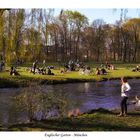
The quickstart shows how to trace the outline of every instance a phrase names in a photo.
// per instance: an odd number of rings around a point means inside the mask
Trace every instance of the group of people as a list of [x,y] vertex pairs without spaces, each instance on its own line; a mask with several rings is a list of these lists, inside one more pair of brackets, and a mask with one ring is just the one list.
[[76,61],[70,60],[66,63],[64,65],[64,69],[65,73],[67,71],[73,71],[78,70],[82,67],[84,66],[82,62],[81,62],[77,59]]
[[[105,65],[106,69],[111,70],[115,70],[115,66],[107,61]],[[102,66],[104,65],[103,63]]]
[[102,69],[96,68],[95,74],[98,75],[102,75],[107,74],[107,72],[105,68],[100,68]]
[[[92,73],[92,71],[90,67],[89,66],[85,66],[82,62],[79,62],[79,60],[75,61],[75,62],[71,60],[67,63],[65,63],[64,68],[64,70],[60,70],[60,73],[64,74],[66,72],[78,70],[80,75],[88,75]],[[38,60],[34,61],[31,68],[30,67],[30,72],[34,74],[38,73],[36,74],[49,75],[54,75],[54,73],[52,73],[51,69],[55,68],[52,66],[50,66],[46,67],[45,59],[43,62],[43,65],[40,69],[38,66],[38,61],[36,61]],[[100,68],[96,68],[95,73],[97,75],[102,75],[107,74],[107,72],[103,65],[102,65],[100,70]]]
[[81,67],[79,70],[79,74],[82,75],[87,75],[91,74],[91,68],[88,66],[84,66],[86,67]]
[[[27,71],[29,71],[34,74],[50,75],[54,75],[54,73],[50,70],[54,68],[55,67],[51,66],[46,67],[45,62],[44,60],[43,63],[43,67],[39,68],[38,65],[38,61],[36,61],[38,60],[34,61],[31,68],[27,69]],[[16,67],[12,66],[11,67],[9,71],[9,73],[11,76],[16,75],[20,75],[18,71],[17,72]]]
[[[91,74],[93,70],[88,66],[86,66],[81,62],[78,60],[75,61],[71,60],[67,63],[65,63],[64,68],[64,70],[60,70],[60,73],[64,74],[66,72],[78,70],[80,75],[89,75]],[[46,68],[46,62],[47,61],[43,60],[42,67],[39,67],[38,60],[34,61],[31,68],[27,69],[29,71],[34,74],[50,75],[54,75],[54,72],[53,74],[52,69],[54,69],[54,67],[52,66],[47,66]],[[114,65],[110,64],[107,61],[106,64],[101,64],[101,67],[99,68],[97,67],[95,71],[95,75],[102,75],[107,74],[107,70],[105,69],[110,69],[114,70],[115,69]],[[10,70],[10,75],[21,75],[15,70],[17,69],[12,66]],[[1,68],[1,64],[0,66]]]
[[[79,71],[79,74],[82,75],[88,75],[92,73],[92,69],[88,66],[84,65],[81,61],[80,63],[79,60],[75,62],[71,60],[67,63],[65,63],[64,68],[64,70],[61,70],[60,73],[62,73],[72,71],[77,71],[75,70]],[[107,74],[107,70],[115,70],[115,66],[113,64],[109,64],[108,62],[105,64],[101,64],[100,68],[97,67],[95,71],[95,75],[102,75]]]
[[136,67],[131,70],[134,72],[140,72],[140,66],[138,64]]
[[[54,75],[54,73],[52,73],[51,69],[55,68],[52,66],[50,66],[46,67],[46,63],[44,59],[43,61],[43,65],[42,68],[39,68],[38,65],[38,61],[36,60],[37,61],[33,62],[31,69],[30,67],[30,72],[34,74],[38,73],[36,74],[49,75]],[[47,69],[48,69],[48,70],[47,71]]]

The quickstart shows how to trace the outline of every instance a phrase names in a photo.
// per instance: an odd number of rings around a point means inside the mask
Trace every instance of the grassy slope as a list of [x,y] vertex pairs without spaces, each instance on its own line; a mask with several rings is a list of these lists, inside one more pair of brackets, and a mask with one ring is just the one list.
[[84,114],[77,117],[69,118],[44,120],[31,123],[25,124],[14,125],[8,128],[10,129],[7,130],[14,131],[56,131],[140,131],[140,116],[139,118],[140,113],[136,112],[132,112],[128,114],[130,115],[126,117],[118,117],[115,112],[111,112],[101,109],[94,111],[93,112]]

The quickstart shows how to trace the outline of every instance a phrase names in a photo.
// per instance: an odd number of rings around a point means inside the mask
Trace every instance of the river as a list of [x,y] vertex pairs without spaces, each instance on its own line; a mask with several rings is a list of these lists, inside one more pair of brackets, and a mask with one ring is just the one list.
[[[56,98],[59,98],[60,96],[64,96],[67,100],[69,102],[67,107],[67,111],[75,109],[79,109],[81,113],[82,112],[86,112],[93,109],[104,108],[110,110],[119,109],[120,107],[120,99],[121,101],[120,92],[120,87],[121,85],[119,80],[110,80],[112,81],[99,82],[95,82],[75,83],[63,84],[53,85],[49,85],[38,87],[41,88],[46,94],[49,93],[54,93]],[[4,89],[0,89],[0,124],[3,125],[15,124],[18,123],[27,122],[28,118],[27,113],[23,111],[21,107],[17,108],[19,107],[14,103],[13,97],[15,97],[23,92],[23,89],[25,90],[26,88],[2,88]],[[129,100],[133,100],[135,96],[136,95],[140,96],[140,79],[130,79],[129,82],[132,88]],[[131,104],[130,107],[131,109]]]

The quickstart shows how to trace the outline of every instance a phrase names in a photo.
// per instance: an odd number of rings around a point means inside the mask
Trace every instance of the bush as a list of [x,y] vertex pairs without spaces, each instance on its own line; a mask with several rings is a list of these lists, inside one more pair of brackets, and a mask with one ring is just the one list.
[[67,103],[65,99],[61,96],[57,95],[53,93],[46,93],[46,91],[43,91],[43,88],[36,86],[30,86],[29,88],[25,88],[20,95],[15,96],[14,99],[16,102],[16,107],[17,105],[21,112],[22,111],[26,112],[30,122],[31,122],[35,119],[39,120],[48,118],[49,117],[58,117],[63,116],[66,108]]

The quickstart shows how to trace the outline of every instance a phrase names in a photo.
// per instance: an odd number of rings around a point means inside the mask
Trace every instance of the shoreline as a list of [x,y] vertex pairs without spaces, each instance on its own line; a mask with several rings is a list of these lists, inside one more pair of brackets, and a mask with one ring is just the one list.
[[[68,78],[64,78],[60,80],[52,79],[40,79],[32,78],[28,80],[26,80],[26,78],[18,81],[17,83],[17,81],[13,79],[13,80],[10,79],[0,78],[0,88],[13,88],[28,87],[31,85],[51,85],[62,84],[77,83],[92,82],[103,82],[113,80],[118,80],[121,78],[119,77],[111,77],[107,78],[103,77],[99,77],[101,78],[99,79],[98,80],[93,78],[91,79],[83,79],[85,78],[78,79]],[[125,76],[129,79],[140,79],[140,76]]]
[[[140,118],[139,117],[140,113],[135,111],[129,111],[127,117],[118,117],[117,115],[119,112],[119,110],[110,110],[112,111],[102,108],[98,108],[100,109],[94,109],[84,113],[77,116],[70,117],[54,118],[37,120],[33,120],[32,122],[15,124],[9,125],[7,128],[2,126],[0,127],[0,131],[140,131],[140,127],[139,126],[140,122]],[[134,120],[135,118],[136,120],[136,121]]]

